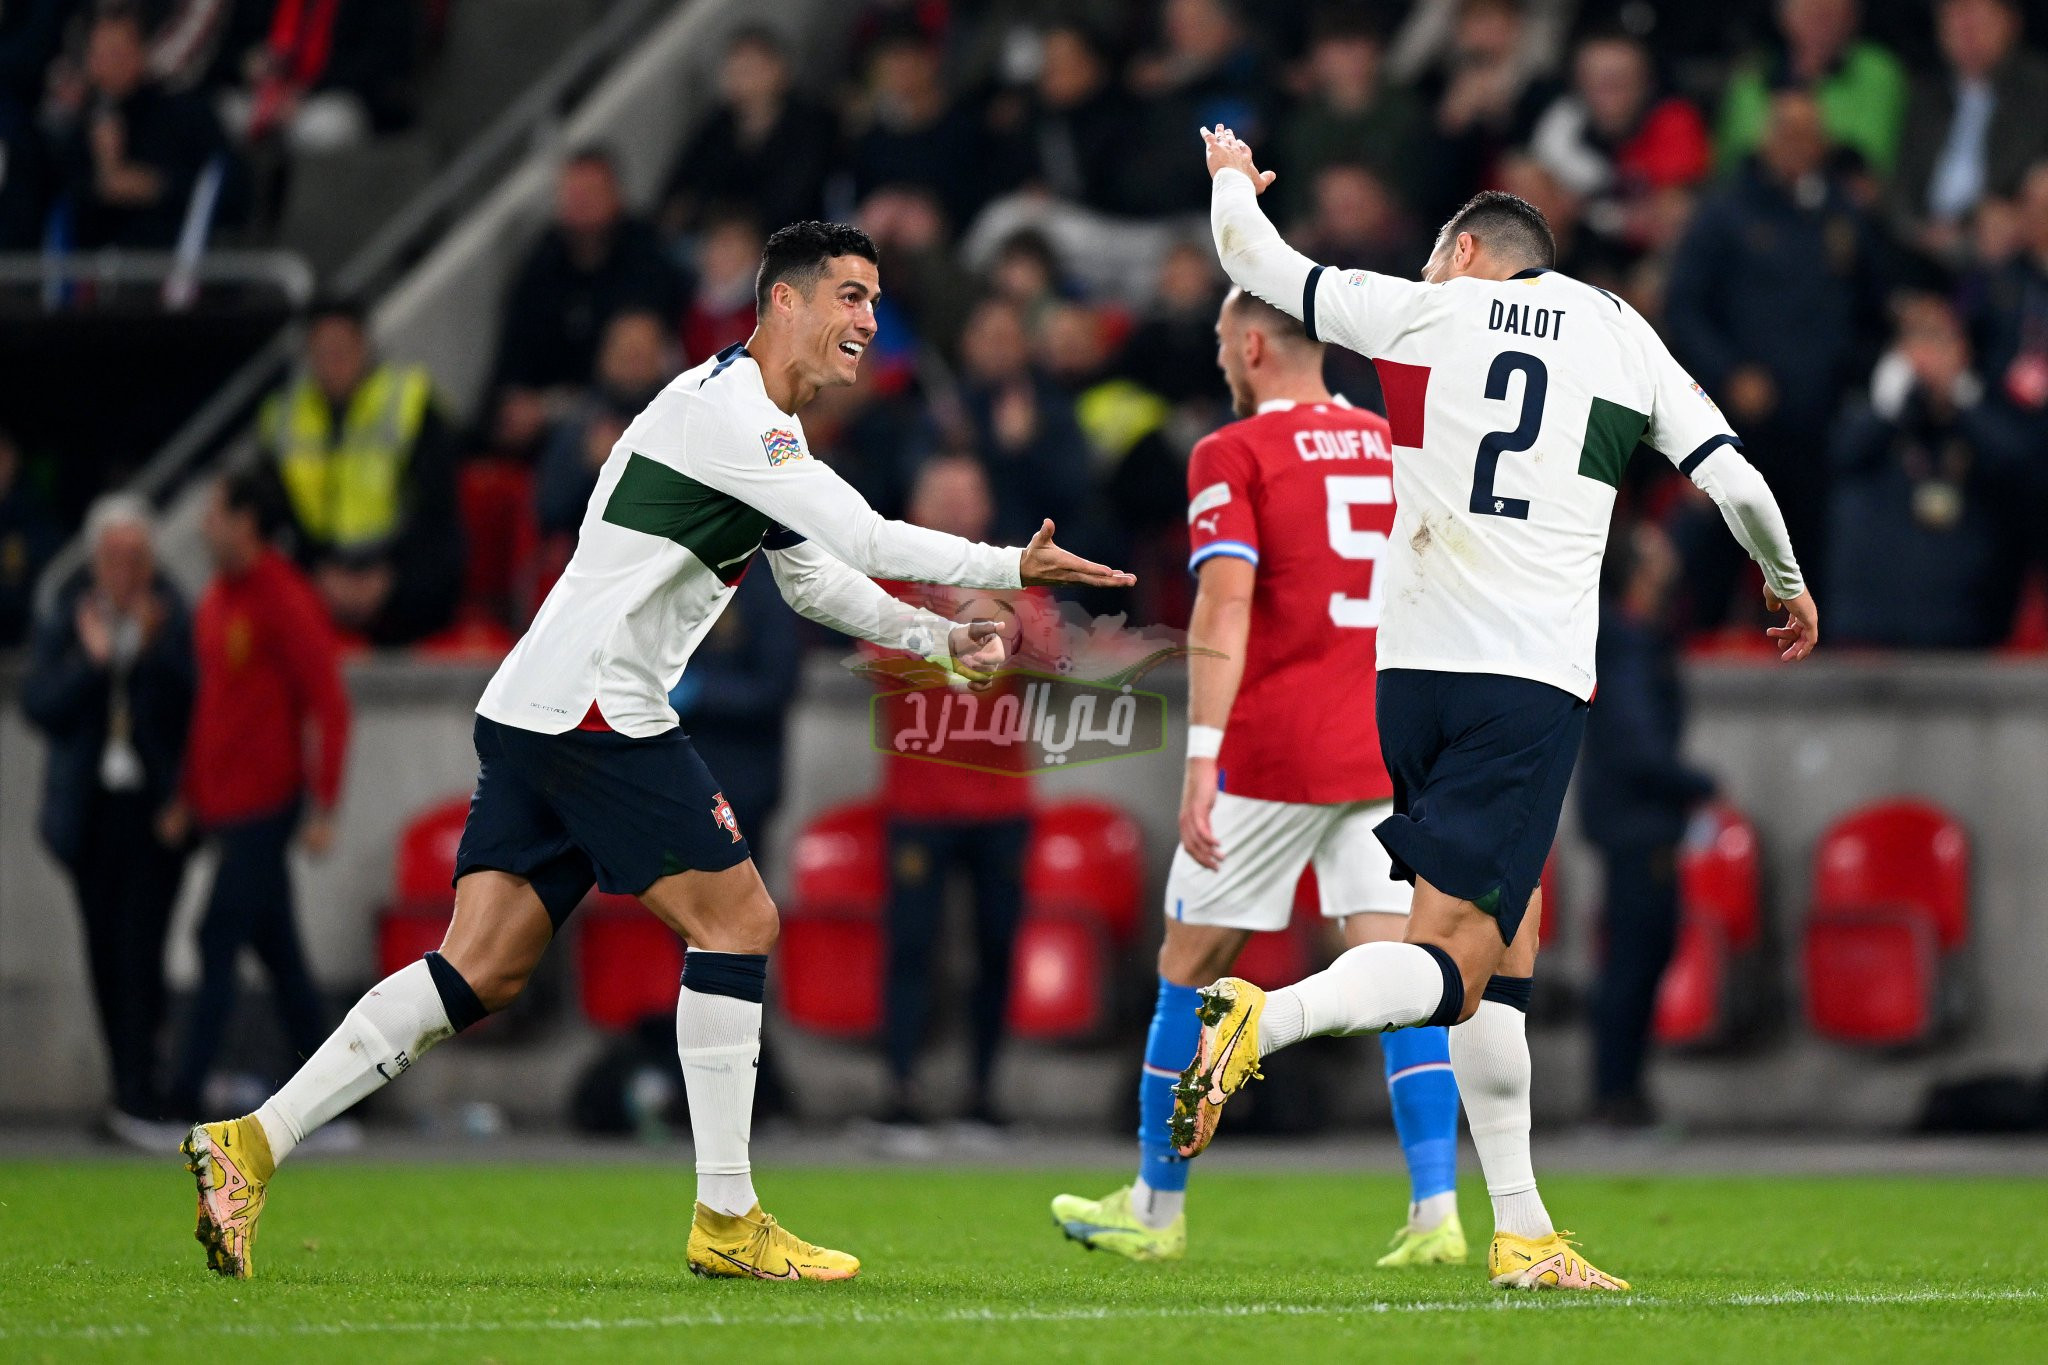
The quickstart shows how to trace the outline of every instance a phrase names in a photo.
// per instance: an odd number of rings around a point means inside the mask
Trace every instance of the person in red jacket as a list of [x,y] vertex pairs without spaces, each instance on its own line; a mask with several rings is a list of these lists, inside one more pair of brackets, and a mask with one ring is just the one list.
[[351,721],[334,632],[309,581],[269,541],[280,511],[267,484],[254,472],[227,476],[214,489],[204,531],[217,573],[198,605],[194,627],[197,688],[180,803],[166,819],[175,835],[192,826],[217,844],[219,866],[198,935],[203,974],[180,1050],[170,1099],[179,1110],[197,1114],[205,1081],[235,1004],[239,952],[251,947],[265,968],[291,1045],[300,1056],[312,1054],[328,1032],[296,928],[288,854],[294,836],[316,858],[330,849]]

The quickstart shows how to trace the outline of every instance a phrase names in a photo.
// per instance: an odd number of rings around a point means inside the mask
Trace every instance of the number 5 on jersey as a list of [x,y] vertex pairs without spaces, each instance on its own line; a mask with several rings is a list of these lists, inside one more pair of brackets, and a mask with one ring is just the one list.
[[1369,593],[1362,597],[1333,592],[1329,599],[1329,615],[1338,627],[1375,629],[1380,625],[1382,602],[1382,578],[1379,561],[1388,545],[1388,535],[1382,530],[1359,530],[1353,525],[1353,506],[1392,506],[1394,499],[1392,479],[1386,475],[1332,476],[1325,478],[1328,534],[1332,550],[1343,559],[1371,563]]

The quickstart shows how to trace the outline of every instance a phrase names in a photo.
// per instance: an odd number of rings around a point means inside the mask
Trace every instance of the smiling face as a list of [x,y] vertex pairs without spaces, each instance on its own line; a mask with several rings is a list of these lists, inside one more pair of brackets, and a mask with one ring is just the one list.
[[793,349],[804,372],[804,378],[817,387],[849,385],[857,380],[860,358],[878,333],[875,305],[880,296],[877,265],[859,256],[850,255],[828,258],[818,279],[807,295],[785,281],[774,286],[774,305],[779,311],[785,308],[795,343]]

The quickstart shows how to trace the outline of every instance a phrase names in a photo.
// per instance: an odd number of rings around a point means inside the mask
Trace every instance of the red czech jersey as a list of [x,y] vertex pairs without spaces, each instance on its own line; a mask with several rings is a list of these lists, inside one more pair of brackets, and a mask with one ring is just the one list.
[[1229,719],[1219,761],[1225,791],[1254,799],[1319,804],[1388,799],[1393,793],[1381,753],[1375,718],[1376,638],[1381,606],[1380,560],[1393,524],[1392,445],[1387,420],[1339,401],[1306,405],[1275,403],[1202,439],[1189,463],[1191,571],[1215,556],[1236,556],[1257,566],[1245,671]]

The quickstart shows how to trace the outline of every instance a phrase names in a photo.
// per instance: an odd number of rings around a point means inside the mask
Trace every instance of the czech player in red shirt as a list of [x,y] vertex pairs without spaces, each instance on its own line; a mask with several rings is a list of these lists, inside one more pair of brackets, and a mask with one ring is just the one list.
[[[1189,465],[1191,570],[1200,576],[1190,640],[1199,650],[1190,667],[1190,728],[1177,850],[1167,885],[1157,1001],[1140,1082],[1140,1172],[1135,1182],[1098,1201],[1062,1194],[1052,1212],[1070,1239],[1139,1260],[1175,1260],[1184,1254],[1186,1169],[1168,1133],[1175,1084],[1199,1034],[1196,989],[1229,972],[1252,932],[1285,928],[1304,867],[1314,865],[1323,916],[1341,921],[1348,946],[1404,937],[1410,897],[1372,828],[1392,812],[1393,786],[1381,756],[1373,700],[1381,585],[1378,567],[1394,518],[1391,434],[1386,420],[1331,396],[1323,382],[1323,345],[1310,340],[1300,322],[1252,296],[1233,289],[1218,321],[1219,361],[1240,419],[1198,442]],[[1454,1200],[1457,1095],[1444,1028],[1417,1028],[1381,1036],[1395,1117],[1412,1179],[1409,1218],[1380,1265],[1462,1263],[1467,1251]]]

